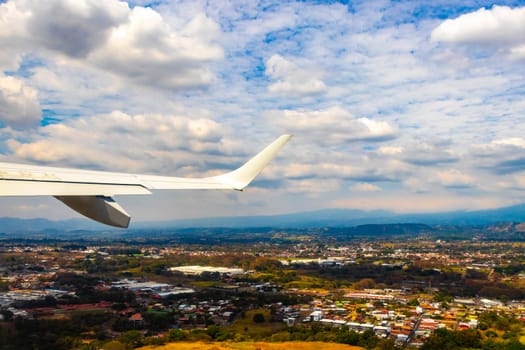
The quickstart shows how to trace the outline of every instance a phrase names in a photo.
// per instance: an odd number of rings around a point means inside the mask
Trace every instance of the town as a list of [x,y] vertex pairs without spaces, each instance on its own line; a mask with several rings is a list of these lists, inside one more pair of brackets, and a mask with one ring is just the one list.
[[6,349],[25,348],[86,349],[104,348],[105,344],[122,344],[129,348],[180,341],[318,341],[343,343],[370,349],[418,348],[435,349],[448,337],[461,342],[457,347],[478,348],[491,345],[499,348],[523,349],[525,318],[525,243],[517,241],[464,240],[442,240],[423,234],[406,239],[368,239],[364,237],[336,242],[317,233],[288,230],[273,230],[265,235],[245,233],[248,242],[208,242],[209,232],[192,234],[190,239],[175,239],[171,242],[143,239],[3,239],[0,245],[0,347]]

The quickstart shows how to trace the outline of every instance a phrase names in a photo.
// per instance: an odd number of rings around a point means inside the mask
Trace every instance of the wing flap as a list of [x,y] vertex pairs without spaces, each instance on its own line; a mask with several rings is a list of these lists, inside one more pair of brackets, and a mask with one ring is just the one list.
[[53,181],[18,180],[0,180],[0,196],[41,196],[45,195],[56,196],[79,196],[83,195],[106,196],[111,196],[117,194],[125,195],[151,194],[149,190],[142,186],[134,184],[114,184],[92,183],[59,182]]

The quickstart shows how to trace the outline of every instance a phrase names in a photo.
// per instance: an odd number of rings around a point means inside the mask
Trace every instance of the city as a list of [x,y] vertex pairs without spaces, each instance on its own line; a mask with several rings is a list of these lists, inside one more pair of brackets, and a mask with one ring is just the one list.
[[479,236],[458,240],[435,239],[426,232],[403,239],[384,236],[379,239],[363,237],[346,241],[323,235],[324,230],[259,230],[242,234],[250,243],[230,243],[239,239],[238,232],[222,234],[224,243],[195,244],[210,235],[210,230],[196,230],[187,235],[172,233],[156,239],[63,239],[5,239],[1,241],[0,324],[2,348],[45,346],[56,348],[96,349],[119,344],[128,348],[185,341],[225,342],[262,341],[270,342],[319,341],[354,345],[369,349],[415,348],[436,349],[448,335],[463,343],[456,347],[516,349],[525,347],[525,272],[523,242],[483,240]]

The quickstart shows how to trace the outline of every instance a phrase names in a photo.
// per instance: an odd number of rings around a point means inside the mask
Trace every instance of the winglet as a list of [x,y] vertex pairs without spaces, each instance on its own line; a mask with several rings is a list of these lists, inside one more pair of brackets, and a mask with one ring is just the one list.
[[286,134],[279,137],[259,153],[239,168],[231,172],[214,177],[213,179],[221,182],[230,184],[235,190],[241,190],[245,188],[264,168],[276,155],[291,138],[293,136]]

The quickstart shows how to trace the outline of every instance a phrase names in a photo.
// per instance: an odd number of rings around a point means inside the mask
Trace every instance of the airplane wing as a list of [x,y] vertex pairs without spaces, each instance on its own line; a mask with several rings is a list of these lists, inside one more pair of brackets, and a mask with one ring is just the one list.
[[48,195],[53,196],[74,210],[96,221],[113,226],[127,228],[131,217],[114,200],[111,196],[118,195],[151,194],[150,190],[203,189],[224,189],[243,190],[264,168],[290,139],[292,135],[282,135],[246,163],[237,169],[221,175],[203,178],[187,178],[119,173],[27,165],[10,163],[0,163],[0,196],[37,196]]

